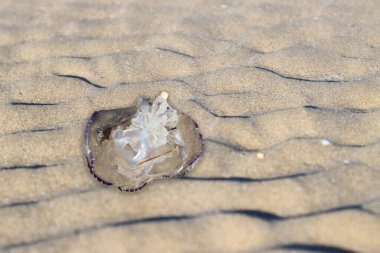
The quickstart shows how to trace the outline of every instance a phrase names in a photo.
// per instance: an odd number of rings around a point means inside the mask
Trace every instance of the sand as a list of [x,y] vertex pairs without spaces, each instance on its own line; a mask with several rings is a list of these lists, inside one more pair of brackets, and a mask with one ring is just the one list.
[[[176,252],[180,253],[203,252],[380,252],[380,1],[272,1],[268,0],[182,1],[139,1],[103,0],[87,1],[1,0],[0,8],[0,252]],[[168,91],[170,103],[196,120],[205,139],[205,152],[202,160],[186,178],[154,182],[141,191],[134,193],[122,192],[98,183],[87,170],[84,147],[84,127],[93,111],[134,105],[138,96],[143,95],[153,98],[163,91]]]

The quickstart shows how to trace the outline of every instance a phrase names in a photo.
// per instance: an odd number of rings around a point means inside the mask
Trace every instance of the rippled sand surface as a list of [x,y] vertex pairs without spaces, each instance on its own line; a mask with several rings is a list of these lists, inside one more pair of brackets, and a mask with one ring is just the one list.
[[[268,0],[182,1],[123,1],[119,0],[71,1],[23,1],[1,0],[0,8],[0,252],[176,252],[180,253],[293,252],[380,252],[380,1],[272,1]],[[185,179],[156,181],[140,192],[126,193],[101,185],[92,177],[87,168],[84,149],[84,130],[87,120],[93,111],[133,105],[140,94],[154,98],[162,91],[168,91],[170,103],[196,120],[205,139],[205,151],[203,159]]]

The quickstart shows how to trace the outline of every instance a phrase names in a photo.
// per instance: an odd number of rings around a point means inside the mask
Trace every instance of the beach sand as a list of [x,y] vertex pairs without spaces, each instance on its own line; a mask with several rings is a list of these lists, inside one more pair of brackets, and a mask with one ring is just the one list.
[[[148,0],[141,1],[103,0],[87,1],[1,0],[0,8],[0,252],[134,252],[223,253],[242,252],[380,252],[380,1],[281,1],[259,0],[164,1]],[[205,140],[205,151],[202,159],[185,179],[155,181],[139,192],[128,193],[100,184],[88,171],[84,148],[84,128],[93,111],[132,106],[140,95],[155,98],[161,91],[168,91],[171,105],[191,116],[198,123]]]

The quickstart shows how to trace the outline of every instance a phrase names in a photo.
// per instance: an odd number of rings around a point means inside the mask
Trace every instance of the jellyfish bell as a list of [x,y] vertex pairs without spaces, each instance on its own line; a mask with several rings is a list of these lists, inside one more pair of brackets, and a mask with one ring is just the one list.
[[183,176],[190,170],[199,159],[203,150],[203,141],[197,125],[189,116],[174,109],[168,102],[168,93],[163,92],[152,102],[143,96],[139,98],[135,107],[131,107],[99,111],[93,113],[88,122],[85,133],[85,143],[88,163],[90,171],[98,181],[108,185],[116,185],[120,190],[129,191],[135,191],[141,189],[151,181],[155,179],[171,178]]

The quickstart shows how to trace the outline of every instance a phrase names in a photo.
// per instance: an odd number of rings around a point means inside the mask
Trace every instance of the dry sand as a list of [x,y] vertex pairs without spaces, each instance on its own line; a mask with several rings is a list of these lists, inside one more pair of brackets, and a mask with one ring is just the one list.
[[[174,1],[135,1],[107,0],[85,1],[1,0],[0,8],[0,252],[179,252],[183,253],[204,252],[380,252],[380,1],[272,1],[268,0]],[[86,121],[94,110],[131,106],[139,95],[156,96],[163,90],[168,91],[172,105],[192,116],[198,122],[205,139],[206,150],[203,159],[186,179],[156,181],[140,192],[126,193],[99,184],[90,174],[86,165],[83,136]]]

